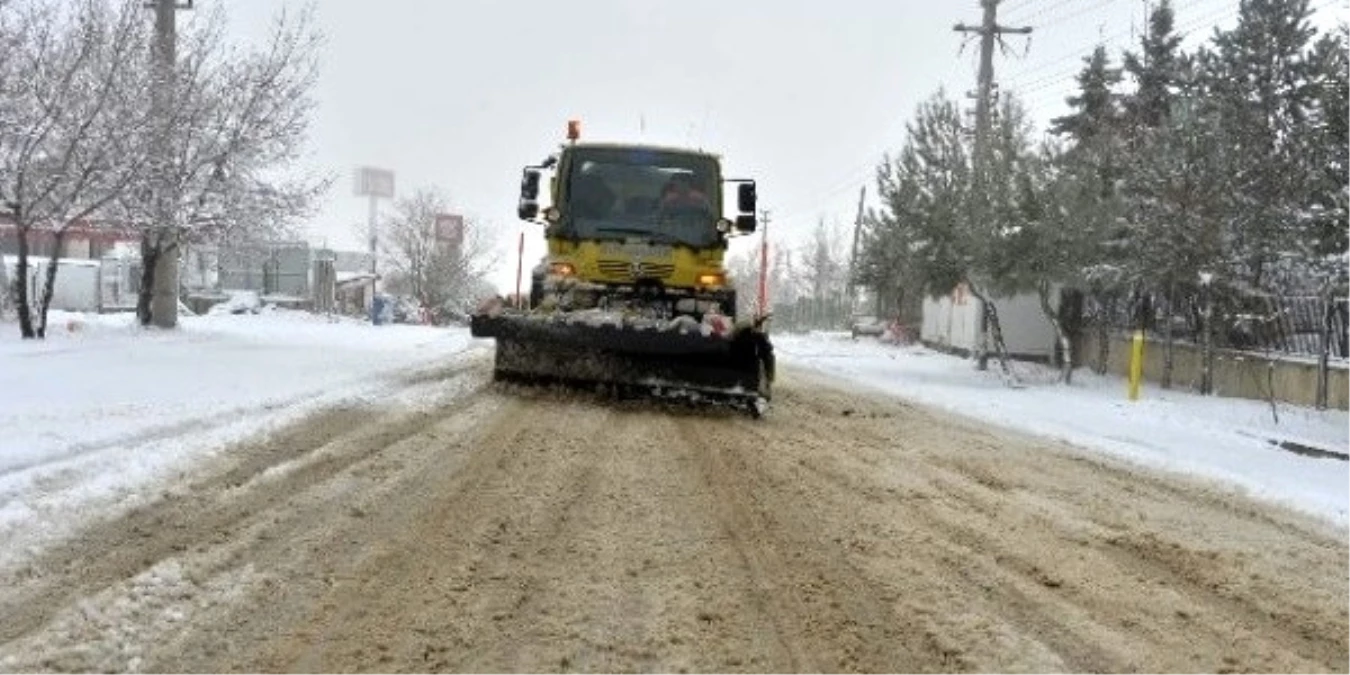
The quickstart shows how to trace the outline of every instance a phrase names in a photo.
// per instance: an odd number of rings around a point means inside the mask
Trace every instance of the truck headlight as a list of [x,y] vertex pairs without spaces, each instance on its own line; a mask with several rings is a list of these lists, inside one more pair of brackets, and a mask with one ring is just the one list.
[[709,287],[720,287],[726,284],[726,278],[725,273],[704,273],[699,275],[697,279],[697,285]]

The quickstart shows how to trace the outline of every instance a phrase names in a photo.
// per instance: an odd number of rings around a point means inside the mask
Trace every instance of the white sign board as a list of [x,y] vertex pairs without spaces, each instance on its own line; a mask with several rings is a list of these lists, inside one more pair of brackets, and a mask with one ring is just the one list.
[[369,196],[390,199],[394,197],[394,175],[392,171],[367,167],[362,167],[357,170],[355,187],[357,196]]

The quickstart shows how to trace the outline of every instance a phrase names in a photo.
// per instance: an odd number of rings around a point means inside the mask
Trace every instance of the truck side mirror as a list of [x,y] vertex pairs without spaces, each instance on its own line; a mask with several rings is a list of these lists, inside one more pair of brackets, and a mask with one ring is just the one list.
[[527,168],[523,173],[521,187],[521,199],[524,201],[537,201],[538,197],[541,178],[541,174],[538,170]]
[[[756,210],[757,195],[756,194],[756,186],[754,182],[739,183],[738,190],[738,210],[744,214],[754,214]],[[752,224],[751,231],[754,229]]]
[[750,234],[755,232],[757,228],[757,218],[753,215],[741,215],[736,218],[734,226],[737,231],[744,234]]
[[538,216],[539,210],[538,198],[541,176],[539,170],[527,168],[523,173],[520,191],[520,199],[518,205],[518,217],[522,220],[533,220]]

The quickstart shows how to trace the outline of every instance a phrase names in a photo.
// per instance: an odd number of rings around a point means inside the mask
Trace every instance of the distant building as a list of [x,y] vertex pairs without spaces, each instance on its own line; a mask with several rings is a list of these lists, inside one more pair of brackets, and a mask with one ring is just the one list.
[[[131,244],[140,242],[139,233],[133,229],[88,221],[73,224],[67,228],[58,257],[83,260],[97,260],[120,244]],[[34,228],[28,233],[29,256],[40,257],[51,257],[55,252],[55,234],[50,230],[43,228]],[[0,214],[0,255],[16,256],[19,251],[18,228],[9,214]]]
[[[254,291],[266,302],[297,308],[332,308],[350,314],[362,314],[371,303],[372,254],[364,251],[338,251],[315,247],[303,241],[276,241],[221,245],[183,245],[180,278],[182,297],[190,308],[199,312],[226,299],[229,291]],[[140,235],[135,229],[92,223],[78,223],[67,228],[59,255],[63,271],[58,276],[58,308],[80,311],[123,311],[134,309],[141,283]],[[12,282],[15,272],[19,241],[17,228],[9,214],[0,214],[0,259],[8,262],[2,276]],[[38,270],[40,261],[56,254],[54,232],[36,228],[28,233],[29,253],[33,265],[30,276]],[[65,288],[79,285],[78,301]]]

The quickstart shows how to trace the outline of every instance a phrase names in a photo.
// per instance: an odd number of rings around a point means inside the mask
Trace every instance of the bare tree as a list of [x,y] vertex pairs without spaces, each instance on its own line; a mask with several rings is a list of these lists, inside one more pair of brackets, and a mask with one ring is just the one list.
[[449,201],[444,193],[433,188],[423,188],[395,202],[395,214],[385,222],[380,256],[389,272],[391,287],[405,291],[423,306],[437,312],[460,311],[481,292],[484,279],[500,261],[500,255],[483,229],[465,220],[458,241],[446,240],[437,230],[437,217],[450,213]]
[[[320,38],[311,7],[297,14],[281,13],[276,20],[265,48],[246,53],[224,43],[225,13],[220,4],[213,9],[196,15],[186,25],[174,82],[174,105],[148,134],[167,133],[168,139],[158,139],[170,148],[167,166],[160,164],[118,203],[124,215],[141,232],[142,278],[137,316],[144,325],[154,320],[151,300],[161,256],[179,257],[178,243],[215,243],[264,239],[286,233],[296,220],[306,215],[332,182],[329,177],[297,176],[292,169],[303,151],[314,102],[311,94],[317,81]],[[160,317],[155,323],[173,325],[175,317]]]
[[750,316],[756,308],[759,271],[759,256],[757,251],[735,254],[728,254],[725,260],[725,265],[729,279],[737,294],[737,306],[735,310],[736,316],[744,318]]
[[795,280],[803,285],[807,301],[804,306],[798,301],[798,308],[806,314],[808,324],[815,328],[835,328],[847,320],[846,298],[848,254],[848,239],[843,228],[837,222],[827,226],[823,218],[817,222],[810,241],[800,251],[800,267]]
[[[145,89],[141,69],[134,67],[146,32],[139,4],[130,1],[114,7],[101,0],[81,0],[75,4],[31,0],[10,2],[1,7],[7,23],[4,66],[0,66],[0,116],[0,199],[9,210],[17,231],[19,248],[14,288],[23,338],[44,337],[64,240],[70,226],[100,213],[129,187],[145,164],[141,133],[149,119],[140,94]],[[39,230],[47,234],[53,243],[36,318],[29,300],[30,235]]]
[[[19,76],[18,55],[27,41],[32,26],[28,16],[15,10],[13,0],[0,0],[0,157],[5,154],[7,144],[16,140],[15,136],[4,131],[17,125],[16,98],[13,93]],[[5,262],[0,257],[0,320],[7,315],[12,305],[12,289]],[[7,212],[9,206],[0,202],[0,211]],[[4,174],[0,174],[0,181],[7,180]]]

